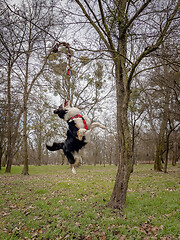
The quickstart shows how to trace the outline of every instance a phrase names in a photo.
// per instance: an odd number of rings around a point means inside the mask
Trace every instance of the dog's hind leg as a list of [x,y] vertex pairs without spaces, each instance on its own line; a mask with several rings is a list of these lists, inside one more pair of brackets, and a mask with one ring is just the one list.
[[76,161],[76,160],[71,152],[68,152],[64,151],[64,153],[67,158],[69,163],[70,163],[71,169],[73,174],[76,174],[76,169],[75,171],[74,165]]

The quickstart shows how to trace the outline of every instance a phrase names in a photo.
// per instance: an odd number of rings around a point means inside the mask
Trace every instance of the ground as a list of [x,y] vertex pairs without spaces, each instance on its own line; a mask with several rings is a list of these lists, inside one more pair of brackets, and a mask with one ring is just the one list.
[[81,166],[77,171],[77,175],[73,175],[68,166],[30,166],[29,176],[25,176],[21,175],[22,167],[18,167],[12,166],[12,174],[5,174],[4,167],[0,172],[0,186],[1,190],[0,201],[0,239],[61,239],[81,239],[94,240],[99,239],[103,240],[120,239],[158,239],[162,240],[171,239],[178,239],[180,233],[178,224],[180,219],[179,208],[180,208],[179,201],[180,192],[178,176],[178,166],[168,166],[169,170],[168,174],[153,172],[153,165],[143,165],[136,166],[129,183],[126,208],[122,211],[110,209],[106,206],[110,198],[114,184],[117,167],[108,165],[104,166]]

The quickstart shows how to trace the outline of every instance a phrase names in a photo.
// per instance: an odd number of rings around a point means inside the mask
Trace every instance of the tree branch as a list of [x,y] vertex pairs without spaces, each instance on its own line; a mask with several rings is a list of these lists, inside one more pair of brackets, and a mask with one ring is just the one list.
[[89,15],[82,4],[79,0],[75,0],[76,2],[79,6],[83,12],[86,17],[97,32],[102,40],[103,40],[104,43],[109,50],[112,50],[111,47],[106,39],[103,34],[99,27],[98,27]]
[[156,50],[157,50],[157,49],[162,43],[166,33],[170,25],[176,14],[178,10],[180,5],[180,1],[178,0],[177,4],[171,16],[167,21],[162,31],[155,44],[150,46],[151,47],[148,47],[144,50],[139,57],[135,62],[132,67],[130,74],[128,78],[128,89],[130,89],[130,86],[132,79],[134,73],[136,68],[142,60],[142,59],[148,55],[152,52]]
[[111,47],[111,50],[115,51],[115,49],[112,41],[110,32],[108,27],[106,23],[106,20],[104,14],[102,5],[101,0],[98,0],[100,12],[101,12],[102,22],[106,31],[109,43]]
[[129,21],[128,21],[123,30],[123,33],[127,32],[126,31],[132,23],[140,14],[148,5],[152,0],[146,0],[148,1],[144,3],[140,8]]
[[89,10],[90,10],[94,17],[99,27],[102,31],[102,33],[103,31],[105,35],[107,35],[103,28],[101,26],[99,21],[96,16],[94,12],[86,0],[84,0]]

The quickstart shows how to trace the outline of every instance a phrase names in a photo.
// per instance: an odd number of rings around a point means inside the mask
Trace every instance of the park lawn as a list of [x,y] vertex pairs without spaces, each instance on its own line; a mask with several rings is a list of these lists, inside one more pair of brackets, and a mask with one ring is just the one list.
[[180,216],[179,212],[180,208],[179,167],[168,166],[169,172],[166,174],[153,171],[153,165],[136,165],[130,179],[127,197],[127,206],[123,211],[110,209],[106,206],[112,193],[117,167],[108,165],[104,166],[90,166],[84,165],[77,169],[77,175],[73,175],[68,166],[30,166],[29,170],[30,176],[25,176],[21,175],[22,167],[12,166],[12,174],[4,174],[4,167],[0,172],[0,187],[1,191],[0,200],[0,239],[10,239],[14,240],[19,239],[81,239],[94,240],[99,239],[103,240],[120,239],[160,239],[164,240],[169,239],[178,239],[180,236],[180,228],[179,224]]

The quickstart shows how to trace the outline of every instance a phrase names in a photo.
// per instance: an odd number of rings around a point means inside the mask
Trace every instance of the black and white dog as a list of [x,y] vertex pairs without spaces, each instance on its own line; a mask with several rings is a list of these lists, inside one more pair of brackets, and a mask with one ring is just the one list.
[[67,132],[67,137],[65,141],[60,143],[54,142],[52,146],[46,145],[47,149],[51,151],[56,151],[60,149],[62,149],[70,164],[71,164],[71,168],[73,173],[76,174],[76,169],[75,171],[74,165],[81,159],[80,150],[82,150],[87,143],[90,142],[91,138],[91,132],[93,128],[99,127],[103,129],[106,129],[106,127],[100,123],[96,122],[91,123],[90,119],[86,115],[82,116],[80,111],[78,108],[74,107],[70,107],[69,103],[66,99],[63,104],[56,110],[54,112],[56,115],[57,113],[59,117],[64,120],[68,123],[69,128]]

